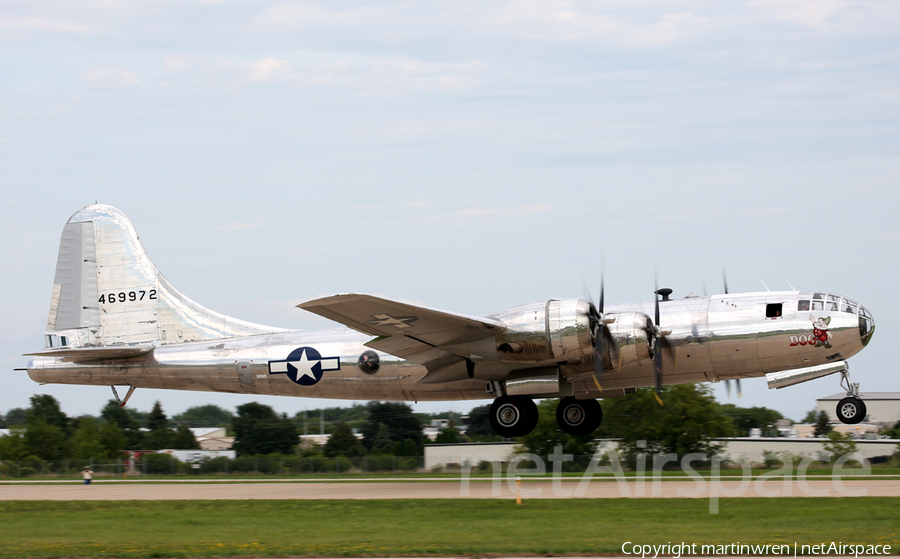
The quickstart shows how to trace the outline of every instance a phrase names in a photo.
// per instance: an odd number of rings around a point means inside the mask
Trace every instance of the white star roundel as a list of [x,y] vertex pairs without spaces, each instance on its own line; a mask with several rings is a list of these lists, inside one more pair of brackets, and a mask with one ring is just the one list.
[[311,386],[319,382],[325,371],[340,370],[340,357],[333,357],[323,358],[317,350],[311,347],[301,347],[292,351],[286,360],[273,360],[268,362],[269,374],[285,374],[295,383],[305,386]]

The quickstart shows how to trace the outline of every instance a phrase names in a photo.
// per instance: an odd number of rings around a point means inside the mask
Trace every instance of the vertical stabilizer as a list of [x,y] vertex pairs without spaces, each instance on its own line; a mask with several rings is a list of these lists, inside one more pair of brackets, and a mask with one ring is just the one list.
[[45,343],[48,348],[91,348],[109,346],[153,345],[234,337],[284,331],[231,318],[204,308],[178,292],[159,272],[147,255],[132,224],[124,214],[112,206],[98,204],[85,207],[73,215],[63,229],[53,289]]

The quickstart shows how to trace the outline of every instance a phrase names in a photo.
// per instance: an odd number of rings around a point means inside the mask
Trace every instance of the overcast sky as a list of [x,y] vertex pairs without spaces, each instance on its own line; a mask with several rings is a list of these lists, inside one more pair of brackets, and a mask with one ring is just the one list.
[[[0,159],[3,312],[0,318],[1,413],[28,405],[33,394],[53,394],[68,414],[97,413],[111,394],[102,387],[39,386],[26,377],[23,353],[42,348],[60,233],[71,213],[94,201],[115,205],[131,217],[152,260],[181,291],[205,306],[243,319],[289,328],[329,328],[333,324],[293,307],[303,300],[344,291],[374,293],[468,314],[487,314],[515,304],[581,295],[581,277],[597,286],[604,254],[608,302],[651,300],[654,268],[676,295],[720,291],[723,262],[732,292],[787,289],[827,290],[853,297],[871,309],[878,326],[871,345],[850,361],[852,378],[866,391],[900,391],[892,337],[897,304],[898,186],[900,175],[900,4],[888,1],[815,1],[431,2],[110,1],[8,0],[0,4]],[[147,411],[158,398],[170,415],[207,402],[229,408],[254,399],[288,413],[346,402],[139,389],[129,404]],[[742,406],[771,406],[798,420],[822,397],[840,391],[835,376],[772,392],[762,378],[745,380]],[[417,404],[417,410],[469,409],[480,402]]]

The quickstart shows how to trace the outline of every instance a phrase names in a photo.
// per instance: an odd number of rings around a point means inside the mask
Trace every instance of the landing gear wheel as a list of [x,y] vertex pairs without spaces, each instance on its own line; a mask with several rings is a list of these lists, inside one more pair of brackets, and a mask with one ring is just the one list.
[[596,430],[602,422],[602,409],[598,401],[593,399],[583,400],[577,400],[572,397],[566,397],[561,400],[557,408],[556,416],[559,427],[565,432],[573,436],[587,435]]
[[538,418],[538,412],[537,407],[531,399],[523,396],[500,396],[494,400],[490,408],[489,417],[492,426],[497,433],[504,437],[517,437],[526,435],[532,431],[537,424]]
[[865,404],[861,399],[853,396],[848,396],[839,401],[836,410],[836,414],[839,420],[846,424],[858,424],[865,418],[867,411]]

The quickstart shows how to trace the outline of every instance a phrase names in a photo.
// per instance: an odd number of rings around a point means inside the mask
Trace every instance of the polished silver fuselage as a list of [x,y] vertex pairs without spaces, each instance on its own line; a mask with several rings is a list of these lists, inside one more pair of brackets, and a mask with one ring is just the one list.
[[[364,400],[452,400],[490,398],[485,382],[528,376],[530,370],[555,370],[562,395],[567,384],[577,398],[620,396],[626,389],[655,385],[651,350],[641,326],[654,309],[651,304],[608,305],[605,314],[612,340],[600,391],[593,377],[593,362],[587,355],[562,362],[526,363],[502,356],[491,356],[492,367],[475,367],[474,378],[436,383],[417,383],[427,372],[425,367],[379,351],[381,365],[376,374],[365,374],[357,364],[372,336],[346,328],[315,331],[288,331],[192,342],[161,344],[148,353],[133,357],[76,361],[66,357],[36,356],[28,366],[28,373],[36,382],[185,390]],[[660,326],[668,331],[663,384],[692,383],[744,378],[841,361],[859,352],[868,341],[873,324],[867,311],[850,300],[824,293],[790,291],[753,293],[683,298],[660,302]],[[285,374],[272,374],[270,362],[282,360],[298,347],[314,347],[323,358],[339,358],[339,369],[326,371],[315,385],[305,386],[291,381]],[[532,330],[538,338],[547,322],[522,312],[509,319],[509,311],[494,316],[507,316],[508,330],[487,342],[495,349],[514,333]],[[825,335],[815,328],[814,321],[829,317]],[[782,305],[778,317],[765,316],[772,305]],[[826,338],[827,344],[814,342],[814,333]],[[803,310],[805,301],[822,309]]]

